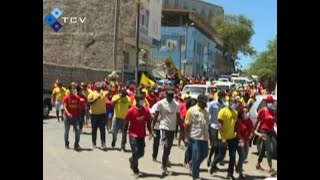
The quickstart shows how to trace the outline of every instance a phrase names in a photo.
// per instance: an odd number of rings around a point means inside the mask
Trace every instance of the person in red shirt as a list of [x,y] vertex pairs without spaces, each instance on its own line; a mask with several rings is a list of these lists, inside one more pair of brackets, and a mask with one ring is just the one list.
[[122,139],[122,144],[126,144],[127,131],[129,126],[129,142],[131,147],[132,153],[132,157],[129,158],[130,166],[134,173],[134,177],[139,177],[138,161],[142,156],[143,158],[145,150],[146,123],[148,128],[149,134],[149,139],[153,138],[152,137],[151,126],[151,116],[148,108],[144,106],[144,98],[145,98],[142,94],[138,93],[140,94],[136,94],[135,99],[137,103],[129,109],[126,115],[126,119],[123,130]]
[[[261,108],[258,113],[257,120],[258,120],[255,125],[255,129],[259,130],[255,130],[255,134],[259,136],[262,141],[262,148],[259,155],[258,162],[256,166],[257,169],[261,169],[261,165],[260,165],[263,159],[265,154],[267,155],[267,159],[271,174],[275,172],[275,171],[272,167],[272,157],[273,151],[272,153],[271,143],[272,141],[276,141],[276,135],[274,131],[274,126],[276,125],[277,119],[276,108],[273,103],[274,103],[274,98],[270,95],[268,95],[265,101],[267,105],[267,107]],[[267,151],[267,153],[264,152]]]
[[80,99],[76,96],[77,92],[76,88],[72,86],[70,87],[72,87],[69,95],[65,96],[63,101],[64,111],[64,116],[63,114],[65,121],[64,120],[65,130],[64,138],[65,142],[65,148],[68,149],[69,149],[69,143],[68,138],[69,140],[69,133],[70,127],[72,124],[75,131],[75,138],[74,149],[77,151],[81,150],[80,149],[79,143],[80,139],[80,122],[79,118],[80,104]]
[[84,123],[86,122],[84,120],[85,114],[87,103],[87,97],[83,94],[82,89],[80,85],[77,85],[76,90],[77,90],[77,94],[76,95],[78,99],[79,97],[80,102],[79,106],[80,106],[79,116],[80,124],[80,129],[82,133]]
[[237,149],[239,155],[239,159],[235,166],[236,166],[236,172],[239,173],[239,179],[245,179],[244,175],[243,174],[243,164],[244,162],[247,158],[249,150],[249,146],[250,138],[254,133],[253,123],[251,119],[249,118],[248,107],[246,106],[242,106],[238,111],[238,118],[235,127],[236,132],[239,139],[239,145]]
[[108,91],[108,95],[106,97],[105,101],[106,105],[106,109],[107,123],[107,129],[109,133],[112,133],[111,129],[112,125],[112,121],[114,113],[114,107],[113,107],[111,102],[113,95],[112,91]]
[[146,96],[146,100],[147,99],[149,104],[149,108],[151,109],[153,105],[157,102],[157,98],[155,94],[154,95],[154,90],[155,89],[151,88],[148,90],[148,95]]

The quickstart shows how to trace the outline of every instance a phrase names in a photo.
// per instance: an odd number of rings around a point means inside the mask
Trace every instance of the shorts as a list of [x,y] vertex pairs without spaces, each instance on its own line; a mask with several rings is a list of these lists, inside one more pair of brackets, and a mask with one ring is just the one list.
[[56,110],[63,110],[63,104],[59,102],[55,102],[55,106]]
[[114,113],[114,112],[113,108],[112,111],[110,108],[108,111],[107,109],[106,116],[108,120],[112,118]]

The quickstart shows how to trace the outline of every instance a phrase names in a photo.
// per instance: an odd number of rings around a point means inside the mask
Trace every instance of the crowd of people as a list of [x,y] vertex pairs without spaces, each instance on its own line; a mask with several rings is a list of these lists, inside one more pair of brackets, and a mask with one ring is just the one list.
[[[224,161],[227,149],[229,153],[229,164],[227,174],[227,179],[234,179],[234,170],[239,174],[239,179],[245,179],[243,172],[243,165],[248,156],[249,148],[254,136],[261,138],[263,148],[259,155],[258,161],[256,165],[256,169],[262,169],[261,163],[266,153],[270,173],[276,173],[272,166],[272,156],[271,140],[276,137],[273,128],[277,121],[276,110],[273,97],[269,94],[266,99],[267,106],[258,112],[258,120],[255,125],[249,117],[249,111],[257,95],[269,93],[263,87],[259,87],[254,84],[239,86],[235,89],[224,91],[214,88],[210,96],[200,95],[195,99],[190,97],[189,93],[181,94],[185,82],[181,81],[175,88],[163,87],[165,88],[149,87],[139,85],[134,81],[123,84],[114,78],[103,81],[89,84],[72,82],[69,87],[65,88],[62,83],[58,81],[53,85],[52,102],[56,108],[57,122],[64,121],[65,129],[65,148],[69,150],[69,131],[72,124],[75,134],[74,150],[78,151],[82,150],[79,144],[83,127],[87,127],[91,121],[92,135],[92,148],[97,149],[97,132],[99,128],[101,140],[101,149],[107,150],[106,137],[106,132],[112,133],[111,148],[116,147],[117,133],[122,132],[120,147],[122,151],[126,151],[126,144],[128,138],[132,153],[129,162],[135,177],[139,178],[139,169],[138,160],[144,156],[146,130],[148,130],[148,138],[153,140],[153,150],[152,157],[153,161],[157,161],[160,142],[162,149],[162,176],[168,176],[171,172],[167,168],[170,164],[169,157],[175,136],[178,140],[179,147],[182,141],[185,147],[184,160],[184,167],[189,169],[193,179],[199,179],[201,163],[207,158],[207,164],[210,175],[220,170],[216,166]],[[190,84],[204,82],[192,79]],[[239,159],[235,160],[237,152]]]

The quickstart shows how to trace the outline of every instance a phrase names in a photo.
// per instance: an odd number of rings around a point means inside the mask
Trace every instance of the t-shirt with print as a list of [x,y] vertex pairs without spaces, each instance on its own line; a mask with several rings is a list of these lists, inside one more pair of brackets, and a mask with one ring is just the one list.
[[180,109],[178,104],[174,101],[173,100],[170,104],[167,100],[168,99],[164,99],[159,101],[159,104],[157,108],[157,111],[159,111],[160,119],[160,129],[172,131],[174,131],[176,130],[177,118],[177,113],[180,113]]
[[[63,103],[68,111],[72,116],[73,118],[78,116],[78,108],[80,105],[80,101],[79,97],[75,96],[72,96],[68,95],[64,97],[63,102]],[[64,112],[65,117],[66,116],[66,112]]]
[[149,109],[143,106],[141,107],[143,108],[139,109],[135,106],[132,106],[128,111],[126,115],[126,120],[130,122],[129,130],[129,137],[140,137],[144,138],[146,135],[146,123],[150,117],[150,114]]

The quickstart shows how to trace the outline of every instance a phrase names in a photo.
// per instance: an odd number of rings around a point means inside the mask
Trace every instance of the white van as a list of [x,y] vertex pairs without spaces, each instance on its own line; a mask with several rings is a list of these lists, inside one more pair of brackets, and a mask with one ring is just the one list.
[[230,90],[235,88],[236,84],[235,86],[235,83],[231,82],[216,82],[218,83],[214,84],[214,88],[215,87],[219,90],[227,91],[225,90],[229,89]]

